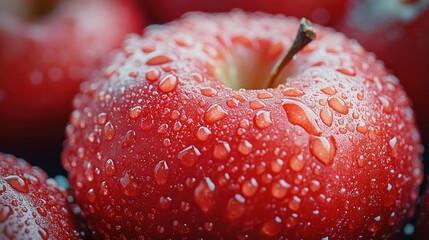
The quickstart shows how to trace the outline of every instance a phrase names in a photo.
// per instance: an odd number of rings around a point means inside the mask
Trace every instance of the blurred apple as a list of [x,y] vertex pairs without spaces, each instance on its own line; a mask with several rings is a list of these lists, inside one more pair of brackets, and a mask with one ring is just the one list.
[[[59,166],[59,156],[65,126],[71,107],[72,98],[77,91],[82,80],[105,61],[112,49],[120,47],[123,39],[130,32],[141,32],[143,27],[143,17],[134,0],[1,0],[0,6],[0,150],[17,154],[42,167],[49,173],[57,173]],[[44,162],[35,162],[31,159],[49,159]],[[55,157],[55,163],[48,161]]]

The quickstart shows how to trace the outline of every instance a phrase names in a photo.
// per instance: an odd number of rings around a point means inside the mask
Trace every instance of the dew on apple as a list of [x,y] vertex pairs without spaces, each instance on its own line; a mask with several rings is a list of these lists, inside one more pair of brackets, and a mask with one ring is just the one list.
[[104,135],[104,139],[108,141],[112,140],[114,138],[115,134],[115,129],[113,125],[109,120],[104,126],[104,131],[103,129]]
[[337,92],[338,91],[334,88],[336,87],[330,86],[323,88],[321,91],[326,94],[329,95],[335,95]]
[[272,172],[275,173],[280,173],[278,172],[282,171],[284,165],[284,161],[281,159],[277,158],[277,159],[270,161],[270,167]]
[[329,107],[330,107],[335,111],[341,114],[348,114],[349,110],[349,108],[344,101],[340,98],[336,97],[331,97],[333,98],[328,99],[328,103]]
[[255,110],[260,109],[265,107],[265,105],[262,101],[258,100],[253,100],[249,102],[249,105],[252,110]]
[[201,155],[200,151],[193,145],[187,147],[178,153],[178,158],[183,165],[187,167],[191,167],[195,165],[199,160],[199,156]]
[[140,124],[140,129],[143,130],[148,130],[152,128],[154,124],[153,116],[152,115],[148,115],[144,117],[143,117]]
[[214,192],[216,187],[215,185],[209,177],[205,177],[195,189],[194,192],[194,199],[197,204],[201,210],[205,213],[209,212],[214,206],[216,202],[215,197],[215,192]]
[[272,93],[268,92],[260,92],[257,94],[257,98],[262,99],[270,99],[274,97],[274,95]]
[[211,133],[210,129],[206,128],[208,127],[200,126],[202,127],[199,127],[196,134],[197,138],[201,141],[205,141],[210,137]]
[[116,169],[114,161],[112,159],[108,159],[105,164],[105,170],[107,175],[110,176],[114,176],[116,173]]
[[278,217],[276,217],[272,220],[267,221],[262,225],[261,230],[261,231],[264,235],[272,237],[276,236],[281,230],[281,226],[282,220]]
[[320,117],[322,121],[326,126],[330,127],[332,126],[333,118],[333,114],[331,110],[327,108],[323,108],[320,112]]
[[160,65],[168,63],[172,61],[173,60],[169,57],[164,55],[158,55],[151,58],[146,61],[146,64],[150,66],[156,65]]
[[204,87],[200,89],[202,95],[209,97],[212,97],[217,95],[217,91],[213,88],[209,87]]
[[228,114],[220,105],[216,104],[214,104],[207,110],[204,116],[204,118],[205,122],[210,123],[215,123],[220,120],[224,119]]
[[163,93],[167,93],[171,92],[176,89],[179,83],[179,80],[177,76],[171,74],[166,76],[159,82],[159,88]]
[[254,178],[252,178],[249,180],[244,181],[241,188],[243,195],[247,197],[251,197],[256,194],[256,193],[258,189],[258,183],[256,179]]
[[110,193],[109,192],[108,186],[106,181],[103,181],[100,185],[100,193],[105,196],[106,196]]
[[306,162],[301,154],[300,154],[292,157],[289,161],[289,163],[290,169],[296,172],[302,171],[304,167]]
[[226,212],[227,218],[233,221],[239,219],[245,212],[246,211],[245,198],[239,194],[235,194],[234,197],[230,198],[227,204],[226,208]]
[[13,213],[13,211],[11,207],[9,206],[2,206],[0,209],[0,223],[2,223],[6,221]]
[[352,77],[356,75],[356,72],[354,68],[352,67],[342,67],[338,68],[335,70],[343,74],[347,75],[352,76]]
[[336,148],[335,141],[333,137],[325,138],[327,137],[312,137],[310,140],[310,151],[316,158],[317,159],[325,165],[328,166],[332,165],[334,158],[336,154]]
[[217,160],[225,160],[228,158],[231,151],[230,145],[225,141],[219,141],[215,144],[213,152],[213,157]]
[[322,132],[316,121],[317,115],[313,111],[303,104],[297,101],[290,99],[284,99],[282,105],[285,111],[287,116],[290,123],[300,126],[310,134],[316,135],[320,135]]
[[285,197],[291,187],[292,186],[283,179],[280,179],[272,184],[271,189],[271,195],[276,198],[279,199]]
[[13,188],[18,191],[24,193],[28,193],[29,191],[29,187],[25,181],[24,179],[17,175],[12,175],[4,177],[5,181]]
[[264,129],[272,125],[271,114],[269,111],[264,111],[260,110],[262,111],[257,112],[255,116],[254,117],[254,122],[257,127],[261,129]]
[[287,97],[299,97],[304,95],[306,94],[302,91],[296,88],[290,87],[286,87],[288,88],[285,88],[282,92],[283,95]]
[[140,106],[134,106],[136,107],[132,107],[129,111],[129,116],[131,119],[135,119],[139,117],[142,111],[142,107]]
[[383,109],[383,111],[387,114],[391,114],[393,110],[393,108],[391,102],[387,97],[383,96],[382,96],[380,97],[379,98],[379,99],[382,105]]
[[298,211],[300,207],[301,203],[301,199],[299,197],[295,196],[293,196],[291,201],[289,201],[288,205],[289,209],[291,209],[293,211]]
[[246,140],[244,140],[240,142],[238,146],[238,152],[243,155],[249,155],[251,152],[253,148],[253,145],[248,141]]
[[121,143],[121,144],[123,148],[127,148],[133,145],[136,141],[136,132],[133,130],[128,130],[124,137],[122,138]]

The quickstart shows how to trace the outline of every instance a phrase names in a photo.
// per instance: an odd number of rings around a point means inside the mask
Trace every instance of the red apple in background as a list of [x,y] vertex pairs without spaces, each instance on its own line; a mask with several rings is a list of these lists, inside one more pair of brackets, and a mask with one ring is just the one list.
[[[62,160],[69,175],[70,184],[89,226],[98,237],[173,239],[184,238],[231,239],[299,238],[308,239],[377,239],[394,237],[413,213],[419,185],[422,181],[421,144],[408,98],[395,77],[387,73],[382,64],[355,42],[327,28],[316,26],[317,38],[302,50],[293,43],[299,23],[296,19],[259,13],[253,14],[238,11],[224,14],[192,14],[165,26],[148,28],[143,37],[133,36],[127,40],[123,49],[103,72],[82,85],[80,94],[75,98]],[[308,39],[315,32],[303,20],[295,44]]]
[[422,134],[424,143],[429,149],[429,113],[428,109],[429,73],[429,0],[393,0],[389,1],[367,0],[362,1],[356,1],[352,6],[342,22],[339,26],[340,30],[350,37],[356,39],[368,50],[375,53],[400,80],[404,88],[411,99],[416,113],[417,122]]
[[147,0],[140,0],[148,15],[154,23],[165,23],[179,17],[189,11],[220,12],[224,12],[229,11],[235,8],[239,8],[248,11],[259,11],[276,14],[278,13],[288,15],[300,17],[305,17],[316,23],[327,25],[333,25],[345,9],[346,0],[270,0],[260,1],[238,0],[159,0],[155,1]]
[[108,52],[120,46],[125,36],[131,32],[141,33],[142,29],[142,17],[135,4],[132,0],[72,0],[45,1],[39,0],[1,1],[0,16],[0,150],[9,152],[18,153],[32,161],[38,155],[42,155],[45,160],[37,163],[51,174],[58,171],[59,165],[52,164],[52,155],[58,160],[64,130],[71,108],[72,99],[83,79],[109,57]]
[[41,169],[37,167],[33,167],[22,159],[18,159],[11,155],[0,153],[0,239],[84,239],[84,233],[80,230],[79,225],[75,220],[68,203],[66,190],[57,187],[56,181],[48,178],[47,174]]

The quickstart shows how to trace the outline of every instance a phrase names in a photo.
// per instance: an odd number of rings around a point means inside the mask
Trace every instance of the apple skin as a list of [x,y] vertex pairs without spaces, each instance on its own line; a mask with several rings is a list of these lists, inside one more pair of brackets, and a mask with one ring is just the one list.
[[345,33],[347,36],[358,40],[368,51],[373,52],[383,61],[388,69],[392,70],[395,75],[399,78],[405,90],[412,101],[416,116],[418,126],[422,134],[422,138],[425,148],[429,148],[429,116],[427,94],[429,87],[429,82],[427,79],[429,75],[429,69],[428,65],[429,59],[429,19],[429,1],[409,1],[409,4],[399,0],[389,1],[366,0],[353,3],[344,18],[338,25],[338,29]]
[[[82,80],[109,58],[109,52],[113,49],[120,47],[124,37],[131,32],[141,33],[144,23],[141,14],[132,0],[121,1],[113,0],[106,1],[96,0],[76,0],[72,1],[59,1],[57,6],[49,13],[44,16],[27,19],[23,16],[15,14],[3,5],[0,15],[0,143],[2,151],[18,154],[47,170],[50,175],[58,174],[61,170],[59,165],[52,164],[54,158],[58,163],[64,137],[64,131],[71,108],[73,96],[78,90]],[[25,4],[22,8],[29,7]]]
[[153,23],[165,23],[180,17],[185,13],[191,11],[216,12],[227,12],[236,8],[251,12],[260,11],[273,14],[282,14],[291,16],[302,17],[309,19],[313,22],[324,25],[333,25],[345,10],[347,0],[272,0],[258,1],[236,0],[219,0],[215,1],[207,0],[159,0],[155,1],[147,0],[141,0],[143,6]]
[[282,53],[291,46],[299,22],[293,18],[237,11],[225,14],[194,13],[168,25],[148,27],[143,37],[133,36],[127,39],[123,49],[103,72],[83,84],[75,99],[62,158],[63,165],[68,172],[71,187],[90,228],[97,238],[139,238],[143,237],[162,238],[252,239],[289,238],[319,239],[326,237],[337,239],[382,239],[395,237],[413,213],[419,185],[422,181],[421,146],[409,100],[394,76],[387,73],[382,63],[356,43],[329,29],[316,25],[317,38],[298,53],[278,77],[284,82],[273,88],[264,88],[271,69]]

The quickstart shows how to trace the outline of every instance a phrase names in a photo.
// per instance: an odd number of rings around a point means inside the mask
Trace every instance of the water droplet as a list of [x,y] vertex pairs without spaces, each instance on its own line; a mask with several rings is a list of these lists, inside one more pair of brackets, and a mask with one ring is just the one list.
[[366,124],[362,122],[360,122],[356,127],[356,129],[359,133],[364,134],[366,134],[368,132],[368,128]]
[[265,107],[265,104],[259,100],[252,100],[254,101],[250,101],[249,104],[250,108],[253,110],[261,109],[261,108]]
[[160,77],[161,74],[159,70],[155,69],[151,69],[147,71],[145,75],[146,79],[146,80],[150,81],[154,82],[152,81],[157,81]]
[[189,167],[191,167],[195,165],[198,161],[201,154],[199,150],[193,145],[189,146],[178,153],[178,157],[183,165]]
[[97,116],[97,123],[100,125],[104,125],[107,121],[107,114],[103,112],[101,114],[100,112]]
[[89,182],[93,181],[94,177],[94,173],[93,168],[91,162],[88,162],[86,165],[85,169],[84,174],[86,178]]
[[309,133],[315,135],[321,135],[322,132],[318,125],[316,121],[317,115],[309,108],[303,104],[299,102],[288,99],[284,99],[283,102],[283,107],[289,120],[292,124],[297,125],[303,128]]
[[320,117],[322,121],[325,125],[329,127],[332,126],[333,118],[333,116],[332,111],[326,108],[323,108],[320,112]]
[[108,182],[104,181],[100,184],[100,193],[105,196],[107,196],[109,193],[107,183]]
[[257,191],[258,189],[258,183],[255,178],[251,178],[250,180],[246,180],[242,185],[242,192],[244,196],[249,197],[253,196]]
[[327,166],[332,165],[336,152],[335,139],[332,137],[328,138],[324,137],[312,137],[310,141],[310,150],[313,155],[320,161]]
[[204,225],[204,229],[209,232],[213,230],[214,226],[215,225],[211,222],[206,222]]
[[164,160],[162,160],[155,166],[154,171],[154,176],[156,181],[158,185],[163,185],[167,182],[169,173],[169,168],[166,161]]
[[49,238],[49,234],[47,230],[47,229],[39,227],[38,230],[38,232],[40,236],[43,240],[47,240]]
[[257,127],[261,129],[267,128],[268,127],[272,125],[271,115],[269,111],[260,111],[258,112],[257,112],[254,118],[254,122]]
[[388,207],[392,206],[395,202],[397,198],[397,196],[396,189],[389,183],[388,183],[386,188],[386,192],[383,192],[385,193],[381,195],[381,204],[386,207]]
[[294,88],[288,87],[290,88],[285,88],[282,92],[284,96],[291,97],[297,97],[305,95],[306,94],[302,91],[296,88]]
[[356,74],[355,69],[352,67],[340,67],[335,70],[343,74],[351,76],[355,76]]
[[90,203],[94,203],[96,200],[96,195],[94,191],[94,189],[90,188],[87,193],[86,196],[86,200]]
[[320,190],[320,182],[316,180],[312,180],[309,184],[309,189],[313,192],[318,192],[316,191]]
[[158,133],[162,134],[166,134],[168,131],[168,125],[166,124],[161,124],[158,129],[158,131],[157,129]]
[[301,199],[299,197],[295,196],[293,196],[292,200],[288,203],[288,207],[293,211],[298,211],[300,207],[301,201]]
[[387,97],[383,96],[379,97],[379,99],[383,107],[383,111],[387,114],[391,114],[393,112],[393,108],[391,102]]
[[229,219],[233,221],[239,219],[244,214],[246,210],[245,201],[244,197],[239,194],[235,194],[235,196],[228,201],[226,208],[226,214],[228,218]]
[[205,177],[196,188],[194,192],[194,199],[197,204],[201,210],[205,213],[209,212],[214,206],[216,202],[215,199],[215,185],[211,180],[210,178],[206,177]]
[[141,120],[140,129],[143,130],[147,130],[151,129],[154,123],[154,121],[152,115],[149,115],[145,117]]
[[213,88],[209,87],[205,87],[200,89],[202,95],[209,97],[212,97],[217,95],[217,91]]
[[171,205],[172,199],[169,197],[161,196],[159,200],[159,204],[162,209],[166,209],[167,208]]
[[304,167],[306,162],[303,157],[302,155],[295,155],[290,159],[289,164],[290,168],[294,171],[297,172],[301,171]]
[[396,158],[398,155],[397,148],[398,150],[397,137],[393,137],[393,138],[389,140],[389,143],[388,152],[391,157]]
[[115,129],[111,122],[110,121],[106,123],[104,127],[104,139],[108,141],[112,140],[114,138],[115,134]]
[[238,146],[238,152],[242,154],[242,155],[246,155],[250,154],[253,148],[253,146],[249,141],[245,140],[244,140],[240,142]]
[[333,95],[337,93],[337,91],[333,86],[329,86],[324,88],[321,90],[321,91],[326,94],[329,95]]
[[272,237],[276,236],[281,230],[281,219],[278,217],[275,218],[275,219],[267,221],[263,224],[261,230],[264,235]]
[[159,83],[159,89],[164,93],[168,93],[176,89],[177,85],[178,87],[179,79],[174,75],[170,75],[172,74],[165,76]]
[[270,163],[271,169],[273,173],[278,173],[282,170],[284,165],[284,161],[281,159],[277,158],[277,159],[271,161]]
[[291,185],[284,180],[282,179],[280,179],[272,184],[271,191],[271,195],[276,198],[279,199],[285,197],[288,191],[291,187]]
[[132,176],[130,176],[128,172],[125,172],[124,176],[119,180],[120,184],[123,186],[125,195],[134,197],[139,195],[141,192],[139,188],[139,184],[136,183]]
[[132,108],[129,111],[129,116],[131,119],[135,119],[139,117],[142,111],[142,108],[140,106],[136,106]]
[[226,102],[227,106],[231,108],[234,108],[238,106],[239,102],[238,100],[234,99],[228,99]]
[[106,174],[111,177],[112,175],[113,177],[116,173],[116,168],[113,160],[112,159],[108,159],[106,162],[105,167]]
[[4,192],[6,191],[6,187],[0,182],[0,195]]
[[226,160],[228,157],[231,151],[231,149],[228,143],[224,141],[219,141],[215,144],[213,152],[213,157],[217,160]]
[[260,92],[257,94],[257,98],[262,99],[269,99],[273,98],[273,94],[268,92]]
[[172,59],[171,58],[164,55],[159,55],[155,56],[147,60],[146,64],[151,66],[152,65],[159,65],[168,63],[172,61]]
[[222,107],[217,104],[215,104],[209,108],[205,114],[204,119],[207,123],[214,123],[225,118],[228,114]]
[[122,147],[125,148],[132,146],[136,141],[136,132],[133,130],[129,130],[122,139]]
[[332,109],[341,114],[348,114],[349,110],[349,108],[344,101],[340,98],[337,97],[333,97],[328,100],[328,104]]
[[179,221],[175,220],[173,222],[173,228],[177,233],[182,234],[186,234],[190,232],[190,228],[186,225],[188,224],[181,224]]
[[4,178],[9,185],[16,190],[23,193],[28,193],[29,191],[29,187],[26,183],[20,176],[15,175],[11,175]]
[[197,130],[197,135],[196,133],[197,138],[201,141],[206,141],[209,137],[211,135],[211,131],[206,127],[202,126]]
[[13,211],[11,207],[9,206],[1,206],[0,209],[0,223],[2,223],[6,221],[13,213]]

